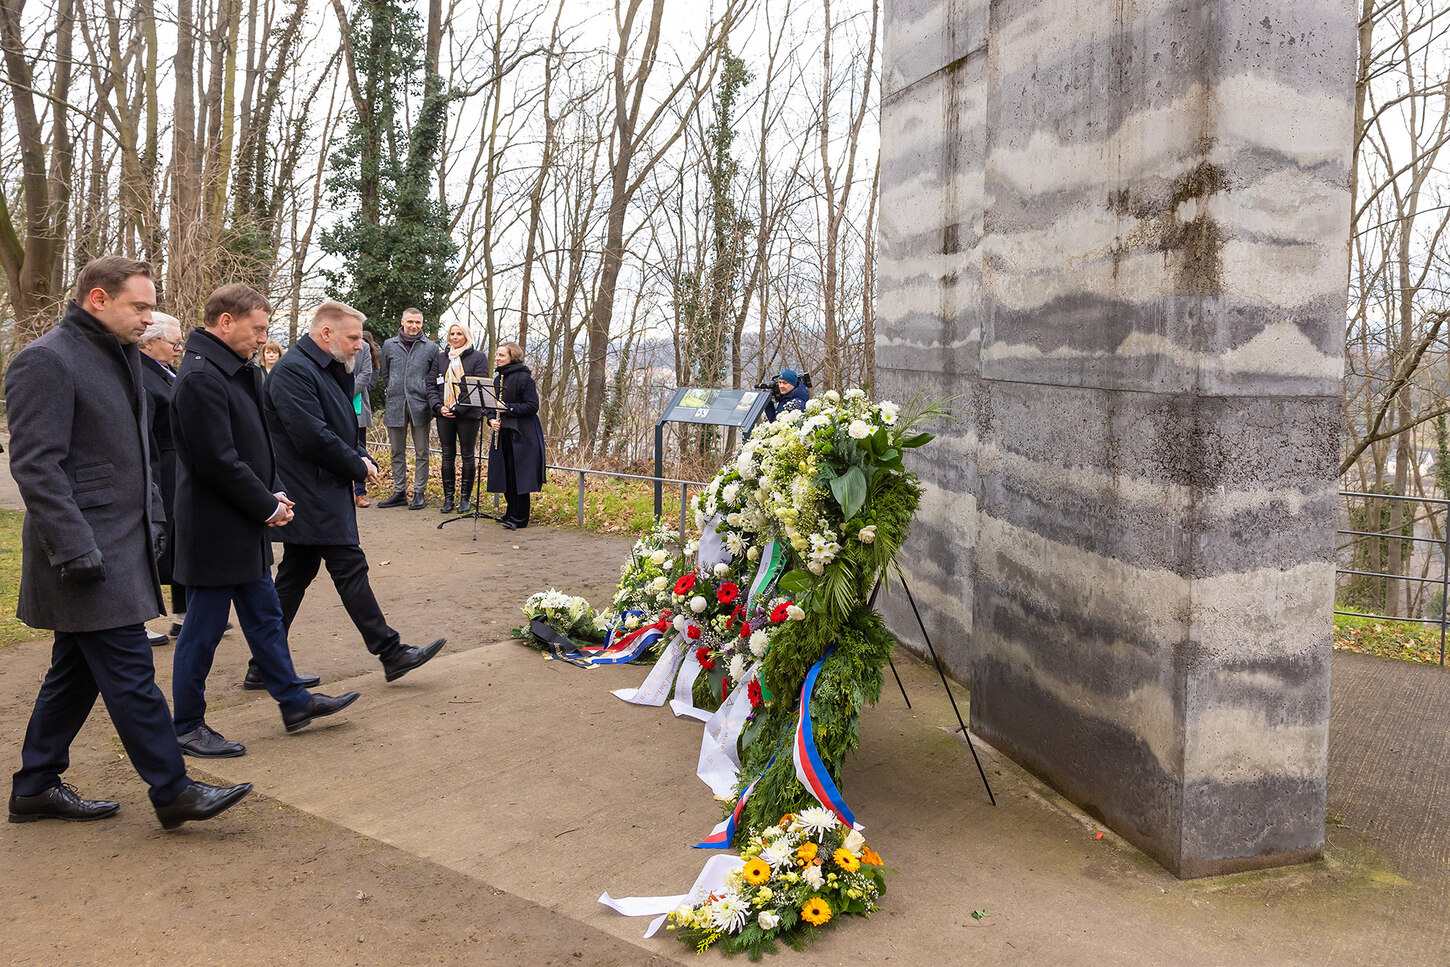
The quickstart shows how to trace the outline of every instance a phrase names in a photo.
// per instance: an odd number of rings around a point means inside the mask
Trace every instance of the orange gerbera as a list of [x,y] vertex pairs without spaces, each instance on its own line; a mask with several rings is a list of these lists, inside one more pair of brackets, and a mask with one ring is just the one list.
[[879,867],[883,865],[881,857],[872,849],[868,848],[863,851],[861,861],[866,864]]
[[771,869],[768,863],[757,858],[747,862],[743,868],[742,875],[747,882],[753,885],[763,885],[770,879]]
[[844,848],[839,848],[834,851],[833,858],[837,865],[848,872],[854,872],[860,868],[860,861],[848,850]]
[[813,898],[805,903],[801,909],[802,919],[815,926],[822,926],[831,919],[832,913],[831,909],[825,900],[821,898]]
[[813,842],[806,842],[798,847],[796,853],[798,861],[801,865],[806,865],[816,858],[818,850],[817,844]]

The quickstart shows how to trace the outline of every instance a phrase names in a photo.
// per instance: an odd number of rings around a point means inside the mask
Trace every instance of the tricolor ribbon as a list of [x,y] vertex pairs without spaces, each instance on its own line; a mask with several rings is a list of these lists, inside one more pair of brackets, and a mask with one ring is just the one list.
[[809,671],[803,684],[793,748],[796,775],[815,799],[824,807],[832,811],[845,825],[857,828],[853,814],[830,776],[815,744],[809,706],[814,687],[825,660],[835,650],[834,642]]
[[761,777],[767,772],[775,760],[774,754],[762,772],[742,793],[730,815],[724,820],[715,826],[710,835],[700,842],[693,848],[710,849],[728,849],[733,841],[739,819],[750,796]]
[[[664,636],[664,632],[655,625],[646,625],[621,635],[625,628],[623,620],[619,625],[611,631],[603,648],[589,656],[590,664],[628,663],[645,653]],[[643,611],[630,611],[620,617],[643,616]]]

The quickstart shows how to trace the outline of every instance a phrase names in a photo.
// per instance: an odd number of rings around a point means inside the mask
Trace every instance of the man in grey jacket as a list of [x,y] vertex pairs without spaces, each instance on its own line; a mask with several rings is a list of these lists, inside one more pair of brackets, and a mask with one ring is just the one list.
[[187,776],[164,699],[155,682],[152,654],[143,623],[160,613],[162,601],[156,559],[164,539],[162,494],[151,476],[145,398],[137,342],[151,321],[156,295],[149,263],[108,255],[84,265],[62,323],[18,353],[4,377],[12,444],[11,472],[25,502],[18,618],[32,627],[55,630],[52,662],[37,697],[22,746],[22,767],[14,774],[8,817],[13,824],[45,819],[101,820],[119,810],[117,802],[85,800],[61,780],[69,764],[69,746],[101,696],[131,764],[150,787],[150,798],[164,829],[209,818],[236,803],[252,789],[248,782],[225,788],[195,782]]
[[389,434],[394,494],[378,503],[378,507],[395,507],[407,503],[407,438],[410,431],[415,455],[413,499],[408,508],[418,510],[426,507],[425,488],[429,472],[429,436],[431,413],[428,402],[426,378],[432,361],[438,351],[437,345],[422,334],[423,316],[418,308],[408,308],[402,313],[400,334],[385,341],[380,354],[380,378],[386,393],[384,422]]

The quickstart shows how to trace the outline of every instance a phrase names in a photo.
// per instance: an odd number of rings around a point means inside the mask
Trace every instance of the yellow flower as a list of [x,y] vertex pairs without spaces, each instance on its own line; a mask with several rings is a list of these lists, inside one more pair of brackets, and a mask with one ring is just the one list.
[[837,848],[833,854],[836,864],[848,872],[854,872],[860,868],[860,861],[847,850],[843,848]]
[[742,874],[744,879],[752,885],[758,886],[767,882],[772,874],[769,864],[757,858],[747,862],[743,868]]
[[862,853],[861,861],[866,864],[879,867],[883,865],[881,857],[872,849],[868,848]]
[[802,865],[810,864],[816,858],[818,850],[817,844],[813,842],[806,842],[797,848],[796,852],[798,861]]
[[831,918],[832,912],[826,901],[821,898],[813,898],[805,903],[801,909],[801,917],[812,925],[819,926],[828,922]]

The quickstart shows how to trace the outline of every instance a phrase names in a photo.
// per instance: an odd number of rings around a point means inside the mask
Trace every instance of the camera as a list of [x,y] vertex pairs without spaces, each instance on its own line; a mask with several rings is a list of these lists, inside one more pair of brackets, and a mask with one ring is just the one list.
[[777,388],[775,382],[772,381],[755,384],[754,389],[760,391],[774,392]]
[[813,388],[813,382],[811,374],[808,372],[804,372],[800,374],[800,383],[808,389]]

